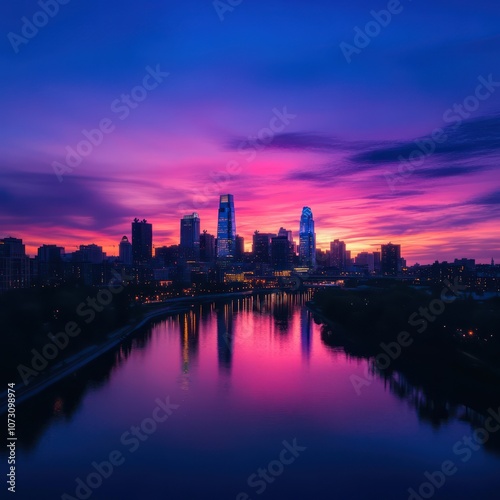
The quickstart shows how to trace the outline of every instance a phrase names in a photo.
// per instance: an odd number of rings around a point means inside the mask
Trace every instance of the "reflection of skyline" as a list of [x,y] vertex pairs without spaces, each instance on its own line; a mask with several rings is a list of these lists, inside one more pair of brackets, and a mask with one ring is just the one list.
[[189,371],[190,364],[198,358],[199,345],[199,314],[191,310],[187,313],[180,315],[179,321],[182,359],[182,370],[186,375]]
[[219,305],[216,311],[217,319],[217,346],[219,369],[230,372],[232,363],[233,335],[233,316],[232,303],[224,303]]
[[[164,329],[175,343],[170,345],[175,348],[173,357],[180,365],[180,370],[175,366],[176,374],[182,371],[186,383],[200,375],[200,369],[193,370],[193,365],[200,366],[204,357],[210,357],[210,365],[215,366],[214,353],[216,344],[219,373],[229,375],[233,369],[233,349],[238,338],[238,354],[248,348],[237,336],[243,333],[235,329],[240,323],[236,316],[240,314],[266,317],[260,324],[270,328],[274,320],[274,306],[278,303],[268,295],[263,305],[260,297],[251,297],[224,303],[211,303],[187,313],[155,321],[151,327],[146,328],[135,337],[72,376],[20,406],[23,432],[19,444],[25,449],[33,449],[37,442],[58,419],[68,420],[81,411],[82,402],[89,394],[89,390],[107,386],[109,380],[115,378],[129,358],[135,356],[135,362],[141,367],[143,354],[150,355],[155,327]],[[445,382],[433,371],[424,377],[419,370],[400,370],[388,374],[373,374],[384,381],[392,396],[409,403],[421,423],[438,428],[447,427],[443,424],[464,421],[472,427],[480,426],[487,408],[496,402],[486,396],[486,391],[481,393],[465,386],[462,379],[456,378],[453,373]],[[290,325],[294,332],[286,346],[301,351],[302,359],[311,362],[313,332],[320,333],[313,323],[314,317],[302,304],[311,297],[307,294],[288,294],[280,300],[286,301],[293,314],[293,320]],[[322,329],[322,341],[315,344],[314,364],[321,358],[321,348],[332,345],[339,360],[343,352],[346,360],[366,358],[366,356],[345,346],[345,341],[336,334],[325,336]],[[485,447],[488,451],[500,450],[500,443],[495,435]],[[273,342],[271,335],[261,335],[264,341]],[[251,350],[251,354],[258,364],[257,353]],[[274,346],[283,346],[282,342],[274,342]],[[181,356],[177,350],[178,338]],[[244,359],[239,356],[236,361]]]
[[302,307],[300,314],[300,322],[301,344],[301,350],[303,358],[309,360],[311,352],[312,344],[312,314],[306,307]]

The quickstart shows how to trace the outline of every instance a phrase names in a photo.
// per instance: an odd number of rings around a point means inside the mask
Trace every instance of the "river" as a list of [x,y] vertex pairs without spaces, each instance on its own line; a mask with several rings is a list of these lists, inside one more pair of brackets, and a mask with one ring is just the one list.
[[[184,313],[157,320],[131,339],[67,379],[17,408],[16,498],[32,500],[84,498],[112,500],[285,499],[455,499],[460,498],[497,499],[500,485],[500,430],[475,435],[485,443],[478,445],[473,430],[485,425],[486,412],[482,414],[410,382],[400,372],[389,377],[374,373],[368,360],[353,354],[331,330],[316,322],[304,305],[312,294],[277,293],[194,305]],[[0,458],[5,465],[8,456],[2,449]]]

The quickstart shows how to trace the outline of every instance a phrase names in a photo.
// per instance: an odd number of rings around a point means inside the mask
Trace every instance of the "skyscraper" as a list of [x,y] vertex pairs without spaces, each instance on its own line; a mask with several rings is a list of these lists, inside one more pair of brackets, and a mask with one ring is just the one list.
[[390,275],[394,276],[398,274],[401,270],[401,245],[396,245],[389,243],[381,246],[381,273],[384,275]]
[[205,229],[200,236],[200,260],[203,262],[213,262],[215,259],[215,238],[211,233],[210,235]]
[[180,221],[180,246],[184,257],[188,260],[193,260],[198,261],[200,256],[200,219],[198,213],[193,213],[190,215],[185,215]]
[[123,236],[123,237],[119,245],[119,257],[121,262],[126,265],[132,265],[133,261],[132,254],[132,245],[128,240],[127,236]]
[[236,238],[236,249],[235,256],[237,260],[241,260],[243,259],[245,250],[244,249],[244,237],[242,236],[237,235]]
[[271,242],[271,262],[273,269],[278,270],[284,270],[291,269],[293,264],[293,257],[292,244],[288,236],[289,235],[280,235],[272,237]]
[[26,288],[30,286],[30,263],[29,258],[25,253],[25,246],[20,239],[8,237],[0,240],[0,291],[17,288]]
[[314,268],[316,264],[316,236],[314,230],[314,223],[312,211],[309,207],[303,207],[302,213],[300,221],[299,238],[299,256],[302,265],[309,267]]
[[152,224],[147,223],[146,218],[140,221],[136,217],[132,223],[132,251],[134,264],[148,264],[152,258]]
[[276,236],[275,234],[267,233],[262,233],[255,231],[253,238],[253,254],[254,262],[259,263],[269,263],[271,256],[271,244],[272,238]]
[[230,260],[234,259],[236,250],[236,230],[235,217],[234,200],[233,195],[229,194],[225,195],[221,195],[220,200],[218,214],[217,243],[217,259],[224,260]]
[[345,270],[347,257],[346,252],[346,246],[345,242],[337,239],[330,243],[330,266],[337,268],[341,271]]

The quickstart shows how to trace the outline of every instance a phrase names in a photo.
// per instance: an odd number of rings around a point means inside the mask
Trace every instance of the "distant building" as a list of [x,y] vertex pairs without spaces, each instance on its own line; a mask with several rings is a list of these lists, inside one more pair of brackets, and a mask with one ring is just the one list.
[[200,236],[200,262],[215,262],[216,251],[215,236],[211,234],[209,234],[205,229]]
[[64,248],[53,245],[43,245],[38,248],[36,260],[37,282],[45,284],[63,282],[64,275],[63,260]]
[[274,270],[284,270],[291,269],[293,265],[293,257],[292,244],[287,235],[277,236],[272,237],[271,242],[271,264]]
[[183,253],[183,257],[187,260],[192,261],[199,261],[200,255],[200,218],[197,212],[184,216],[180,221],[180,247]]
[[101,264],[106,256],[104,252],[102,247],[94,244],[88,245],[80,245],[79,250],[73,253],[73,262],[82,262],[94,264]]
[[355,261],[355,265],[359,268],[363,268],[371,274],[374,270],[374,253],[362,252],[356,256]]
[[8,289],[26,288],[30,286],[30,261],[25,252],[25,246],[20,239],[8,237],[0,240],[0,291],[10,290]]
[[267,233],[262,233],[255,231],[253,238],[253,258],[255,263],[270,263],[271,255],[271,244],[272,238],[276,236],[275,234]]
[[164,267],[174,266],[179,264],[181,250],[179,245],[173,245],[169,246],[164,246],[155,248],[155,258],[163,268]]
[[235,258],[240,261],[243,259],[245,251],[244,248],[244,237],[237,235],[236,238],[236,243]]
[[346,245],[344,241],[339,241],[341,240],[337,239],[330,243],[330,266],[338,269],[343,272],[346,269],[347,259]]
[[304,207],[301,216],[299,230],[299,256],[301,264],[307,267],[314,268],[316,265],[316,238],[312,210],[308,207]]
[[152,258],[152,224],[148,223],[145,218],[141,222],[136,217],[132,223],[132,247],[133,263],[136,265],[149,264]]
[[232,260],[235,258],[236,248],[236,234],[235,211],[233,195],[229,194],[220,196],[218,215],[217,240],[217,259],[222,260]]
[[381,246],[381,274],[389,276],[395,276],[401,272],[401,245],[396,245],[389,243]]
[[122,263],[130,267],[133,263],[133,256],[132,245],[128,240],[127,236],[123,236],[123,237],[119,245],[119,258]]

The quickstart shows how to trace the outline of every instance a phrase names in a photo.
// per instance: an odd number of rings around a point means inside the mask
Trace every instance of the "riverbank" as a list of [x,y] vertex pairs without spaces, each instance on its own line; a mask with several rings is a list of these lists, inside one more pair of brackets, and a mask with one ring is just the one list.
[[[199,303],[210,302],[216,300],[237,298],[266,293],[274,293],[276,290],[249,290],[251,291],[209,294],[191,297],[181,297],[165,301],[162,305],[157,304],[139,320],[135,320],[129,324],[113,331],[106,335],[106,340],[100,343],[89,346],[68,358],[64,359],[52,367],[46,372],[41,373],[38,380],[34,380],[26,385],[16,381],[16,403],[20,404],[58,382],[71,375],[77,370],[82,368],[117,346],[124,340],[130,337],[146,326],[153,320],[161,317],[165,317],[188,311],[187,307]],[[0,414],[7,413],[7,390],[0,392]]]

